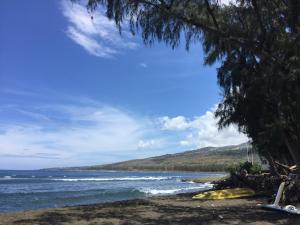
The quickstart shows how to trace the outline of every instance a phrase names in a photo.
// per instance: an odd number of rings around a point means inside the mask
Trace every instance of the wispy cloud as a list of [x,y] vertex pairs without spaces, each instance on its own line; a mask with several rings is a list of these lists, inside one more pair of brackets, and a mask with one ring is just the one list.
[[36,93],[32,92],[33,91],[23,90],[18,89],[6,88],[1,88],[0,91],[1,92],[5,94],[15,95],[22,96],[36,96]]
[[149,66],[145,63],[140,63],[139,66],[145,68],[147,68]]
[[[24,115],[23,110],[17,109],[25,116],[34,118],[37,121],[28,123],[24,122],[16,125],[2,124],[2,128],[6,132],[0,135],[0,153],[12,152],[22,154],[25,152],[37,151],[39,153],[42,148],[44,153],[63,153],[69,156],[75,152],[79,153],[85,150],[98,152],[105,151],[127,151],[136,149],[142,134],[142,122],[127,113],[108,106],[84,106],[72,105],[66,106],[64,105],[40,106],[40,113],[34,112],[27,112]],[[51,120],[56,123],[50,126],[48,117],[52,114]]]
[[[155,129],[151,120],[141,117],[119,108],[103,104],[91,99],[78,97],[78,103],[53,104],[42,104],[31,106],[18,105],[2,106],[0,125],[0,163],[1,167],[10,161],[12,165],[19,159],[24,159],[20,165],[26,168],[36,168],[37,164],[43,167],[60,166],[71,166],[96,163],[98,164],[107,162],[102,156],[104,155],[111,160],[117,161],[119,155],[128,157],[141,149],[148,150],[157,150],[162,148],[162,138],[153,137]],[[17,120],[6,115],[12,114],[17,117]],[[113,160],[111,155],[115,155]],[[26,159],[29,165],[26,164]]]
[[124,31],[122,37],[120,37],[119,33],[113,21],[108,20],[106,16],[104,15],[104,11],[99,8],[92,14],[89,13],[86,7],[79,2],[72,2],[68,0],[62,0],[62,6],[63,14],[67,19],[69,23],[68,27],[66,31],[67,35],[74,41],[85,49],[89,53],[97,57],[101,57],[108,58],[120,53],[123,49],[133,49],[137,47],[137,43],[133,41],[128,32]]

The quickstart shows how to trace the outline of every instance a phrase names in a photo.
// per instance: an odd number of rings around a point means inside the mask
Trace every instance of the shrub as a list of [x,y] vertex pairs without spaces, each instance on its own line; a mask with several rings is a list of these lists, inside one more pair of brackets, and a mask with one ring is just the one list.
[[244,163],[236,164],[235,164],[228,166],[226,170],[230,173],[234,173],[238,172],[239,173],[245,170],[250,174],[260,174],[262,172],[262,168],[261,165],[255,163],[253,164],[249,162],[242,162]]

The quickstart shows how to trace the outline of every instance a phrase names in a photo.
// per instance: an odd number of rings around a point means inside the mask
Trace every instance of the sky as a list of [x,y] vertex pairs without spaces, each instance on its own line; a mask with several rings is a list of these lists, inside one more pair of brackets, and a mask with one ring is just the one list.
[[83,4],[62,0],[45,1],[35,0],[20,1],[16,0],[5,0],[0,2],[0,169],[34,169],[56,167],[94,165],[185,151],[208,146],[220,146],[244,143],[248,139],[232,126],[219,131],[214,116],[217,105],[222,99],[216,78],[216,70],[219,65],[203,66],[203,51],[200,43],[194,44],[188,52],[184,49],[184,42],[174,50],[162,43],[156,43],[152,46],[145,46],[138,35],[133,36],[125,29],[120,36],[113,22],[106,19],[101,8],[92,14],[93,20]]

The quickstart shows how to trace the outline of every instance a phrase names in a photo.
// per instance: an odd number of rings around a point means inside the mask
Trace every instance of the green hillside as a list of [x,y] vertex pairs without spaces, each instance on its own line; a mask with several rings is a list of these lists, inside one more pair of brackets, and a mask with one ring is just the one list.
[[[229,165],[236,164],[243,162],[247,160],[247,144],[243,144],[239,145],[220,147],[208,147],[176,154],[170,154],[142,159],[131,160],[117,163],[103,165],[99,165],[86,167],[82,167],[81,169],[90,170],[150,170],[171,171],[175,170],[182,171],[224,171]],[[254,162],[259,162],[259,158],[255,153],[254,158]]]

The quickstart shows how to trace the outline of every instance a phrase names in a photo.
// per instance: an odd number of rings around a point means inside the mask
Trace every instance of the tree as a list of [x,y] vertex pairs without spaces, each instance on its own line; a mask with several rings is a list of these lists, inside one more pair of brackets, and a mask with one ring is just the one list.
[[184,36],[187,50],[192,42],[201,42],[205,53],[205,63],[210,65],[220,60],[221,65],[217,72],[218,82],[223,91],[223,100],[219,105],[216,115],[219,119],[220,128],[233,124],[237,124],[240,130],[249,136],[260,153],[272,161],[277,160],[288,164],[295,163],[300,169],[300,30],[300,2],[296,0],[236,0],[235,4],[223,5],[217,0],[87,0],[87,7],[91,10],[96,10],[99,5],[106,7],[107,17],[114,20],[121,33],[124,23],[129,23],[132,34],[141,34],[145,43],[150,45],[157,41],[162,41],[173,48],[177,47]]

